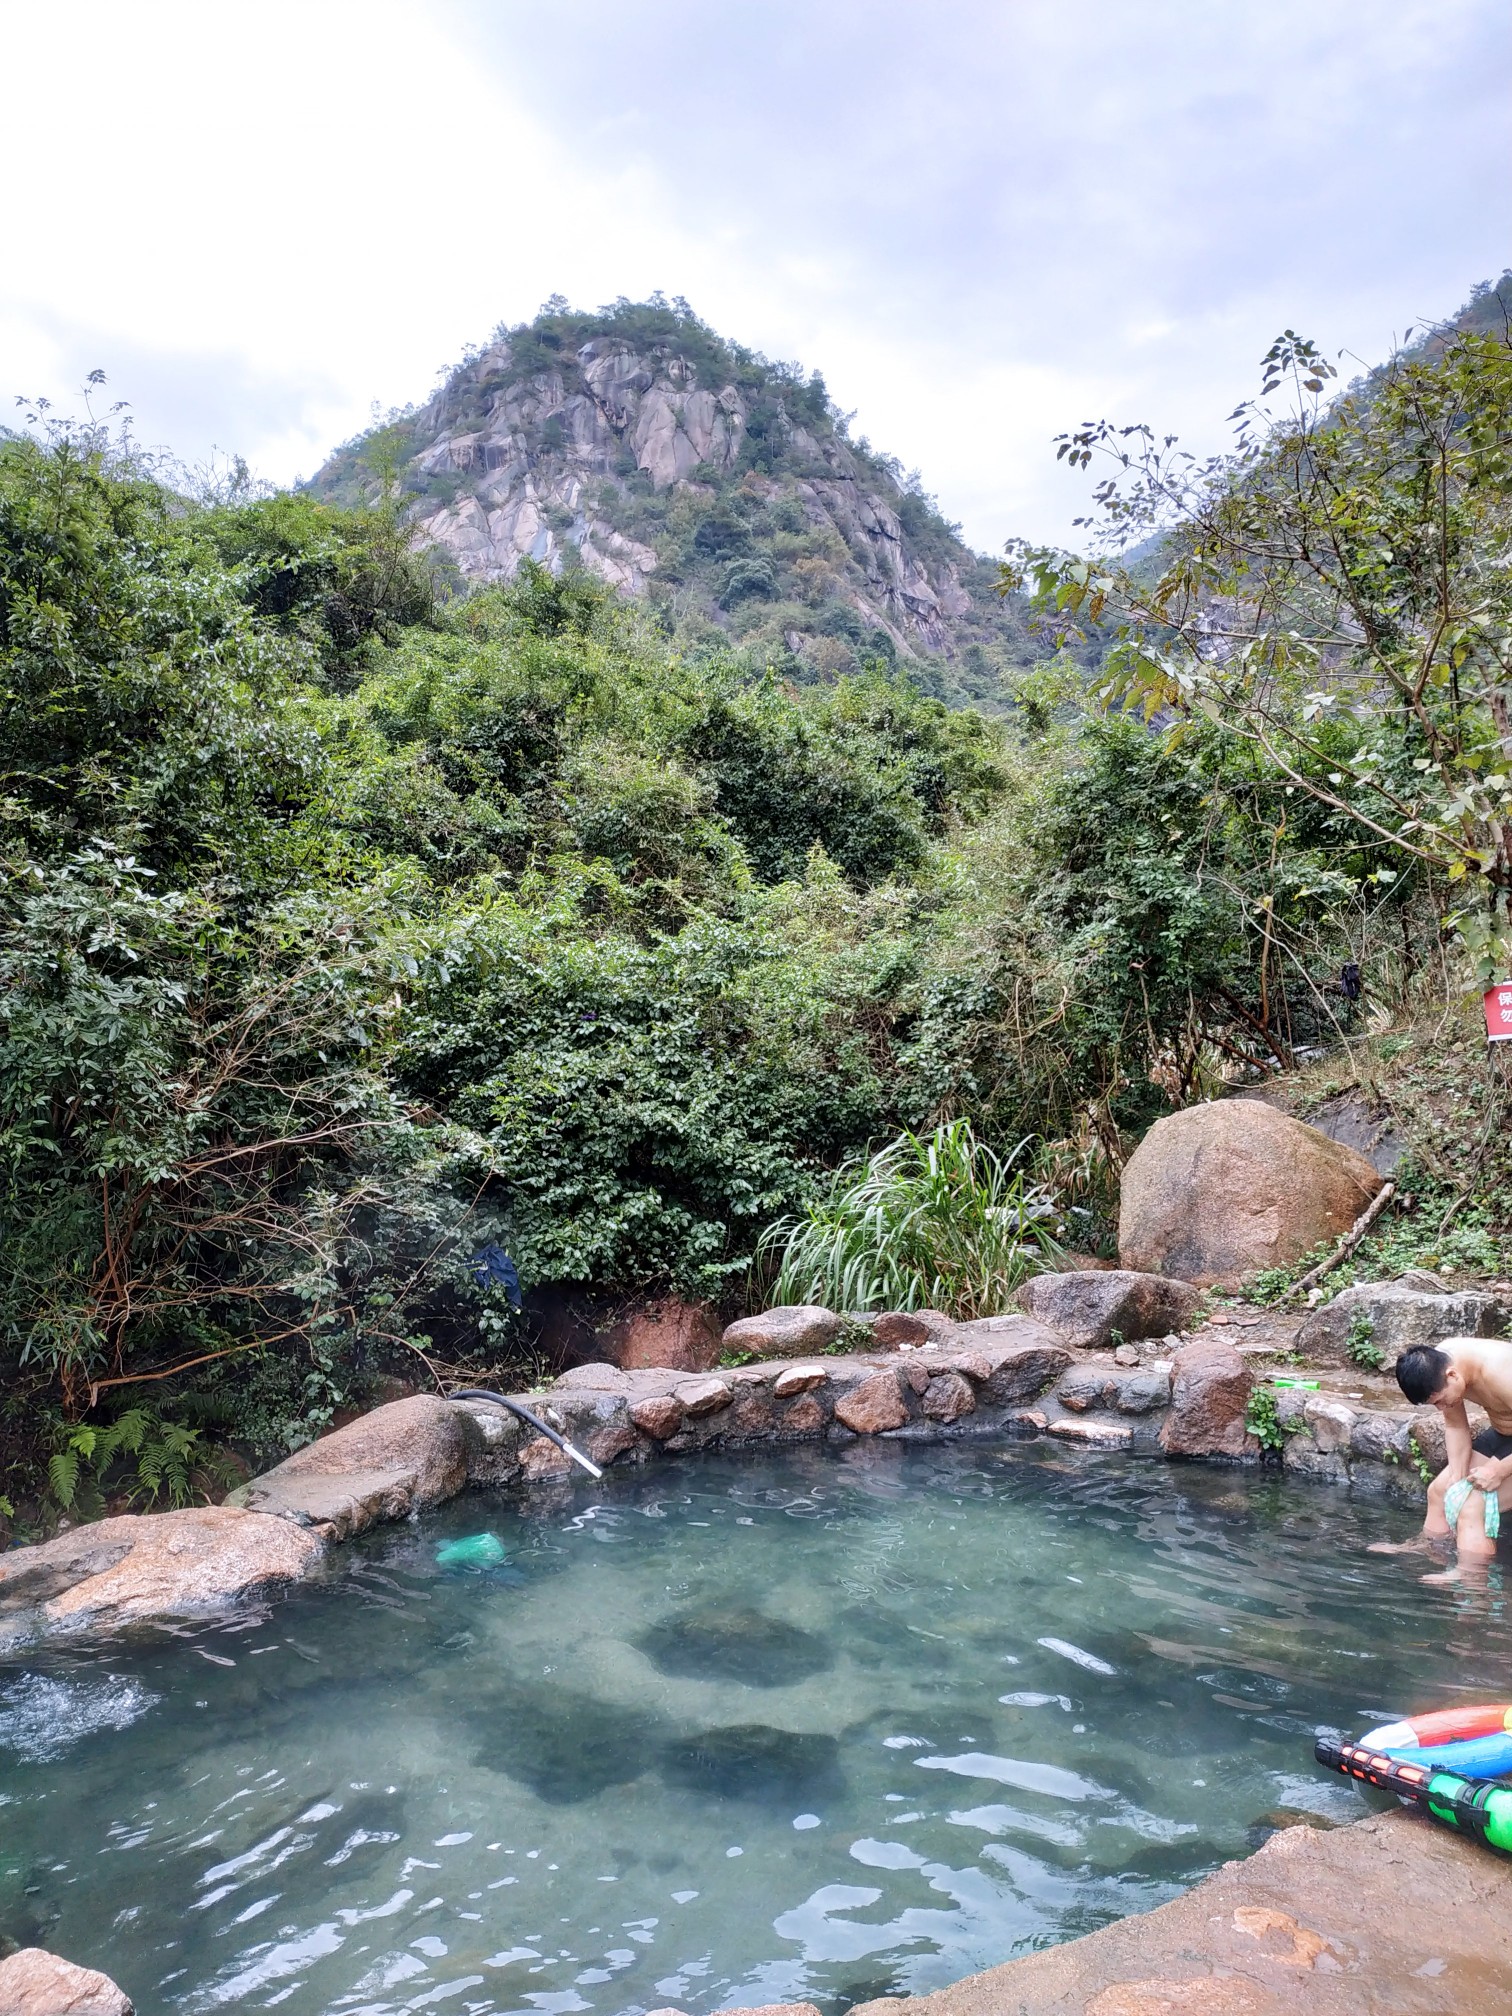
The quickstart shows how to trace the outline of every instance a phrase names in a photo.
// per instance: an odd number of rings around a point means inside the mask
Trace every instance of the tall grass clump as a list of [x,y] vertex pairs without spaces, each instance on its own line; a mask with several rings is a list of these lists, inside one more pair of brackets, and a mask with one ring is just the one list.
[[853,1158],[836,1171],[826,1198],[766,1229],[757,1256],[776,1270],[769,1297],[776,1304],[820,1304],[842,1312],[937,1307],[964,1320],[1005,1311],[1020,1283],[1058,1260],[1056,1205],[1051,1193],[1014,1166],[1019,1150],[1002,1157],[977,1139],[968,1121],[956,1120],[923,1137],[907,1132],[867,1158]]

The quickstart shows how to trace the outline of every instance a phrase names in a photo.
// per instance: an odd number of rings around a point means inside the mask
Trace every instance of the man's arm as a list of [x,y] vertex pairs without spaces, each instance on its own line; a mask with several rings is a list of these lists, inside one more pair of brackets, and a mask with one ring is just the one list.
[[1464,1479],[1468,1475],[1473,1453],[1472,1435],[1464,1402],[1460,1401],[1441,1409],[1444,1421],[1446,1449],[1446,1473],[1451,1483]]

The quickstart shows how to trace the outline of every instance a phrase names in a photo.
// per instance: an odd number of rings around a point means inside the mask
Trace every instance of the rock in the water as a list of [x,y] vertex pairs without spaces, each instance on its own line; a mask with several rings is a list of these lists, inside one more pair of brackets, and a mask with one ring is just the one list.
[[969,1379],[959,1372],[949,1370],[928,1381],[922,1400],[922,1411],[926,1418],[945,1424],[951,1423],[976,1409],[975,1392]]
[[888,1370],[873,1375],[844,1395],[835,1405],[835,1419],[858,1434],[874,1434],[897,1428],[905,1424],[909,1417],[897,1375]]
[[229,1502],[318,1529],[341,1540],[382,1521],[402,1518],[454,1496],[467,1483],[469,1450],[479,1438],[476,1424],[466,1409],[430,1395],[416,1395],[375,1409],[360,1419],[306,1447],[232,1494]]
[[494,1689],[482,1675],[461,1720],[477,1739],[472,1761],[526,1785],[537,1798],[553,1805],[575,1805],[638,1778],[646,1767],[649,1747],[664,1726],[655,1715],[569,1688],[558,1674],[533,1680],[515,1673],[497,1676]]
[[1252,1385],[1252,1373],[1241,1353],[1224,1341],[1203,1339],[1184,1346],[1173,1360],[1171,1406],[1161,1432],[1161,1443],[1168,1454],[1180,1456],[1241,1456],[1247,1451],[1246,1412]]
[[1142,1339],[1179,1331],[1191,1319],[1201,1298],[1199,1290],[1186,1281],[1155,1274],[1120,1269],[1046,1274],[1033,1277],[1019,1290],[1019,1300],[1028,1313],[1074,1347],[1101,1349],[1113,1342],[1115,1330],[1121,1339]]
[[842,1788],[837,1739],[827,1734],[801,1733],[759,1723],[709,1729],[663,1746],[662,1771],[672,1783],[710,1797],[763,1803],[790,1809],[793,1802],[833,1799]]
[[664,1441],[675,1435],[682,1424],[684,1411],[681,1403],[670,1394],[646,1398],[631,1407],[631,1418],[636,1426],[657,1441]]
[[787,1305],[736,1320],[724,1330],[722,1344],[723,1352],[749,1352],[761,1359],[804,1356],[822,1350],[839,1336],[843,1327],[841,1316],[816,1305]]
[[636,1640],[638,1646],[662,1672],[675,1677],[730,1680],[744,1685],[764,1688],[788,1686],[830,1669],[834,1657],[823,1640],[804,1630],[747,1605],[709,1606],[664,1617]]
[[1132,1429],[1120,1424],[1077,1419],[1049,1422],[1048,1433],[1054,1438],[1084,1446],[1103,1449],[1126,1449],[1132,1444]]
[[1156,1121],[1126,1164],[1121,1178],[1119,1252],[1125,1268],[1170,1275],[1201,1286],[1234,1287],[1256,1270],[1291,1265],[1320,1244],[1342,1237],[1381,1187],[1382,1179],[1363,1156],[1256,1100],[1233,1099],[1191,1107]]
[[37,1637],[116,1628],[212,1614],[239,1601],[258,1598],[313,1573],[323,1554],[323,1540],[284,1521],[226,1506],[111,1517],[69,1531],[41,1545],[15,1548],[0,1557],[0,1648],[23,1644]]
[[37,1947],[23,1948],[0,1961],[0,2016],[133,2016],[134,2005],[125,1993],[105,1974],[79,1966]]
[[1509,1309],[1494,1295],[1481,1290],[1429,1291],[1400,1282],[1360,1283],[1341,1292],[1332,1301],[1309,1313],[1297,1333],[1297,1347],[1310,1357],[1333,1363],[1347,1363],[1350,1334],[1359,1317],[1370,1323],[1369,1342],[1382,1352],[1387,1366],[1402,1352],[1416,1345],[1434,1344],[1449,1336],[1500,1336],[1506,1331]]

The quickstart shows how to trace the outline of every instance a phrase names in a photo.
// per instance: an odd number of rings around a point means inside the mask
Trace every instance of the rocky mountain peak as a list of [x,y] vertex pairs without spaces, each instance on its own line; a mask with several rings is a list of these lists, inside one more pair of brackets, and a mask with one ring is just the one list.
[[[721,643],[801,677],[835,674],[874,660],[908,660],[919,683],[948,697],[992,700],[1008,667],[1043,654],[1016,611],[995,596],[993,563],[973,553],[896,461],[851,438],[821,380],[724,341],[685,308],[655,301],[581,315],[553,302],[533,323],[504,331],[453,370],[432,398],[383,430],[396,454],[417,537],[444,549],[467,584],[508,581],[527,558],[556,571],[578,565],[653,607],[683,647]],[[340,450],[315,481],[329,495],[354,495],[371,486],[367,437]]]

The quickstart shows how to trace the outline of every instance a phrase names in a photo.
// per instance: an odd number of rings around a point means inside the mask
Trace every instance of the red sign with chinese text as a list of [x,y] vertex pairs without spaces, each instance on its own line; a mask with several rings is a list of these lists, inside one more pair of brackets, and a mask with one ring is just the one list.
[[1489,1042],[1512,1041],[1512,980],[1499,982],[1484,992],[1483,1003]]

